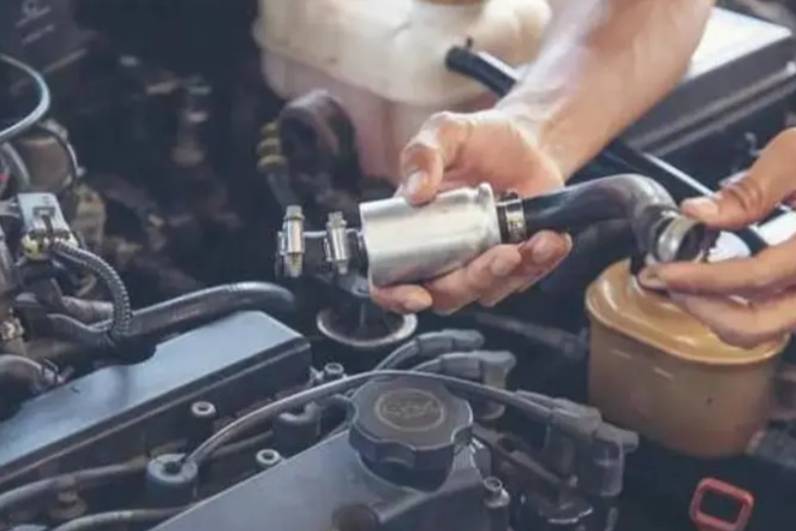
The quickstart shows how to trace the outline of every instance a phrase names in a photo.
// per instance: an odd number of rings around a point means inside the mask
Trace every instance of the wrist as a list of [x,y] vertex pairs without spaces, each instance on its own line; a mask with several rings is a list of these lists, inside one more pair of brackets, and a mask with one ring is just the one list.
[[[547,106],[535,108],[527,103],[508,100],[502,100],[496,107],[518,130],[526,139],[546,165],[553,166],[556,173],[561,177],[562,183],[567,181],[575,171],[573,163],[567,157],[567,152],[562,143],[556,140],[557,136],[556,132],[557,128],[553,126],[553,114]],[[554,171],[548,167],[548,171]]]

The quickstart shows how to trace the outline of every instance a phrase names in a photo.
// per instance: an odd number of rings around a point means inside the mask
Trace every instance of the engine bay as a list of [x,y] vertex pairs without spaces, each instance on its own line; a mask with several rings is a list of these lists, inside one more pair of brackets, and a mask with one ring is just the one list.
[[[406,83],[366,69],[367,94],[343,85],[353,66],[342,60],[338,80],[310,75],[315,48],[284,44],[330,28],[280,0],[12,0],[0,6],[0,473],[0,531],[75,530],[476,531],[788,531],[796,526],[790,494],[796,484],[796,351],[787,337],[749,350],[732,347],[695,325],[659,292],[641,288],[637,276],[646,264],[750,255],[796,234],[796,213],[784,206],[761,225],[719,234],[679,213],[680,200],[709,193],[747,170],[767,142],[794,119],[796,71],[788,2],[719,2],[689,73],[675,91],[578,173],[566,189],[529,199],[495,193],[488,185],[446,192],[425,208],[413,208],[394,196],[392,142],[400,142],[419,109],[395,96]],[[391,313],[371,301],[369,287],[435,278],[500,243],[517,243],[546,228],[571,233],[574,250],[556,270],[531,289],[492,308],[471,306],[449,315]],[[492,54],[475,28],[438,57],[425,57],[455,89],[489,100],[508,92],[520,74]],[[391,90],[384,101],[374,101],[383,80]],[[529,9],[525,16],[542,21],[544,11]]]

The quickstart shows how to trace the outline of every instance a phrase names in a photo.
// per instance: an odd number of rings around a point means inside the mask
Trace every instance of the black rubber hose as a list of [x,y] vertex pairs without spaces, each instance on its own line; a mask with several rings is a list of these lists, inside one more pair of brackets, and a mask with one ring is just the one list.
[[94,300],[87,300],[61,295],[60,291],[52,290],[42,291],[31,293],[22,293],[14,300],[14,307],[19,310],[26,310],[50,313],[62,313],[74,318],[83,323],[91,324],[111,318],[113,313],[113,304],[106,301]]
[[111,338],[105,329],[86,324],[71,316],[60,314],[54,314],[46,316],[46,321],[49,326],[49,331],[52,336],[58,339],[76,343],[87,347],[101,349],[110,349],[116,346],[117,342]]
[[[607,177],[568,187],[545,195],[529,198],[522,201],[527,232],[532,234],[542,230],[554,230],[566,232],[574,232],[597,223],[615,220],[628,220],[640,253],[656,255],[661,232],[673,219],[684,219],[667,190],[654,180],[638,175],[624,174]],[[703,225],[695,222],[678,244],[677,259],[693,259],[698,257],[712,241],[708,229]],[[681,248],[684,254],[693,254],[697,256],[679,256]]]
[[471,313],[472,318],[477,326],[514,335],[522,338],[534,347],[545,352],[549,351],[560,355],[572,362],[582,362],[587,356],[588,347],[580,337],[564,330],[502,315],[480,311]]
[[[642,173],[650,176],[662,183],[680,199],[696,196],[712,196],[714,191],[697,180],[659,158],[636,150],[623,141],[615,140],[604,151],[600,156],[610,164],[620,166],[622,170]],[[756,254],[766,248],[768,244],[756,227],[747,227],[733,232],[740,237],[749,248],[752,254]],[[784,209],[780,206],[775,210],[779,213],[784,213]]]
[[540,284],[542,291],[550,295],[581,293],[603,271],[609,266],[633,254],[636,248],[636,242],[627,220],[615,220],[596,224],[575,235],[572,251],[568,257],[548,276]]
[[142,338],[176,332],[195,325],[208,322],[239,311],[256,310],[283,315],[295,312],[295,299],[291,292],[275,284],[260,282],[243,282],[210,288],[189,294],[142,309],[135,312],[130,332],[131,338]]
[[112,340],[124,339],[129,335],[133,314],[129,294],[125,285],[117,272],[105,260],[90,252],[62,242],[55,242],[51,248],[52,254],[68,265],[89,271],[95,275],[105,286],[109,293],[113,306],[112,318],[106,329]]
[[133,524],[157,523],[165,520],[185,510],[185,508],[169,508],[165,509],[138,509],[114,511],[85,516],[75,519],[56,527],[52,528],[52,531],[79,531],[109,527],[127,526]]
[[667,191],[659,184],[651,179],[637,175],[625,174],[603,178],[569,187],[543,195],[523,200],[526,225],[530,234],[543,230],[554,229],[566,232],[573,232],[596,223],[610,220],[627,219],[636,234],[643,234],[646,227],[639,227],[638,223],[647,221],[649,211],[676,211],[676,205]]
[[15,488],[0,495],[0,515],[4,515],[17,507],[37,498],[47,495],[53,495],[59,492],[67,490],[82,489],[106,482],[127,477],[142,472],[146,469],[146,463],[142,460],[130,463],[117,464],[68,473],[44,479]]
[[61,298],[62,310],[71,316],[84,323],[93,323],[112,318],[113,314],[113,305],[105,301],[79,299],[74,297],[65,296]]
[[447,353],[458,352],[466,352],[479,349],[484,345],[485,339],[480,332],[472,330],[444,330],[439,332],[435,332],[419,335],[398,347],[379,363],[373,370],[394,369],[399,368],[404,364],[416,357],[433,358]]
[[518,76],[515,69],[490,54],[475,52],[467,47],[456,46],[450,49],[446,56],[446,67],[452,71],[479,82],[500,97],[506,96],[512,89],[518,81]]
[[[295,299],[289,291],[275,284],[255,282],[244,282],[210,288],[176,298],[133,312],[132,321],[125,336],[117,339],[128,341],[136,341],[157,338],[205,323],[239,311],[256,310],[279,314],[289,314],[295,310]],[[103,331],[109,326],[109,322],[102,322],[88,326],[69,316],[63,315],[52,315],[47,318],[53,334],[60,338],[72,340],[97,348],[110,347]]]
[[0,394],[5,396],[20,395],[25,398],[36,395],[59,384],[60,380],[58,373],[53,368],[28,358],[9,354],[1,354],[0,359]]

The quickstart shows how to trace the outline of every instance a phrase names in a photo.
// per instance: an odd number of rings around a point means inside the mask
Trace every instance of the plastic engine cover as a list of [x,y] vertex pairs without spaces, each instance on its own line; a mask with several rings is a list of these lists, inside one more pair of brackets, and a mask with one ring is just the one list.
[[302,336],[262,313],[247,312],[235,315],[164,342],[148,360],[132,365],[106,367],[27,402],[14,416],[0,424],[0,487],[7,488],[26,479],[38,479],[38,472],[65,472],[123,461],[145,453],[152,448],[169,441],[185,437],[190,428],[189,410],[192,403],[199,400],[212,402],[221,415],[228,415],[290,386],[306,382],[309,373],[310,355],[308,343]]
[[484,502],[483,476],[476,464],[481,459],[480,451],[469,446],[458,453],[445,482],[432,490],[399,485],[383,479],[366,467],[358,454],[349,443],[347,434],[341,434],[205,502],[157,527],[155,531],[250,531],[256,529],[269,529],[281,531],[439,531],[445,529],[460,531],[490,531],[489,518]]

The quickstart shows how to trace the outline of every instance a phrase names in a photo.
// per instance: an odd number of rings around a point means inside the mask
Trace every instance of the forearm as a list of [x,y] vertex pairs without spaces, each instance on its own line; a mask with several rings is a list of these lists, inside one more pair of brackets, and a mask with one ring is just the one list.
[[553,30],[536,64],[512,93],[499,103],[499,107],[514,115],[529,126],[540,147],[555,161],[566,178],[596,155],[602,148],[674,87],[685,73],[690,59],[700,40],[714,0],[605,0],[600,3],[601,15],[598,20],[583,21],[583,31],[578,35],[576,20],[562,20],[559,31]]

